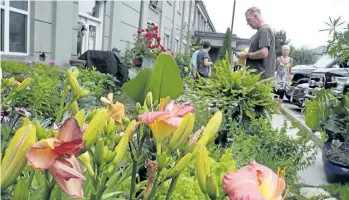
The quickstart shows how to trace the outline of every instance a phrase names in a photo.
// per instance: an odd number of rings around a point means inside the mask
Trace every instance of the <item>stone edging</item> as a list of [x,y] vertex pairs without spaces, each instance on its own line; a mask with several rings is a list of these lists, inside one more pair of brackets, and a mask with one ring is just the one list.
[[320,147],[322,147],[322,143],[319,137],[315,135],[311,129],[305,125],[306,124],[302,122],[297,119],[288,109],[282,106],[278,109],[280,109],[281,114],[285,116],[286,118],[292,122],[296,122],[299,123],[299,128],[306,131],[307,133],[310,137],[313,142]]

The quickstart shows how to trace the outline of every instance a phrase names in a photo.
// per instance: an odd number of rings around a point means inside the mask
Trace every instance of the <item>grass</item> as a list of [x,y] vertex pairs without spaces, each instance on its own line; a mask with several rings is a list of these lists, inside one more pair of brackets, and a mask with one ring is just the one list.
[[[333,197],[339,200],[349,200],[349,185],[329,184],[325,185],[322,185],[318,187],[321,188],[330,193],[331,197]],[[314,197],[310,198],[306,198],[300,195],[300,188],[303,187],[315,187],[313,186],[306,185],[302,184],[298,184],[300,185],[294,185],[290,186],[290,192],[294,194],[294,196],[293,197],[289,197],[286,199],[291,200],[323,200],[329,197],[323,196]]]

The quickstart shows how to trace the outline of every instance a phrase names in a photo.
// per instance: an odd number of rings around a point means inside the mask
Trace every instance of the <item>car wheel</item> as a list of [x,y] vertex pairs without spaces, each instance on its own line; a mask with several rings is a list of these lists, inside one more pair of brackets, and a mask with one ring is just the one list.
[[288,101],[289,100],[290,102],[291,96],[287,95],[286,95],[285,95]]

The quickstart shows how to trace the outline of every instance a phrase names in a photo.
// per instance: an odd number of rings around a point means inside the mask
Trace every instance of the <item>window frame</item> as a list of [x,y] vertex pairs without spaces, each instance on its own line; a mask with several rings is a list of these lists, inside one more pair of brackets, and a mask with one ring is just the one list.
[[181,0],[176,0],[177,6],[177,10],[178,14],[182,14],[182,9],[181,11],[182,5],[181,7],[182,3]]
[[[9,0],[5,0],[4,2],[5,4],[4,5],[0,3],[0,10],[3,9],[4,11],[4,50],[0,51],[2,55],[19,56],[27,56],[29,55],[30,45],[30,16],[31,0],[27,0],[28,4],[28,6],[27,11],[11,7],[10,6],[10,2]],[[10,36],[9,31],[10,33],[10,21],[9,16],[10,18],[10,12],[21,14],[26,16],[27,29],[26,32],[26,42],[25,40],[26,48],[26,52],[10,52],[9,50],[10,44],[9,46],[10,41],[9,36]]]

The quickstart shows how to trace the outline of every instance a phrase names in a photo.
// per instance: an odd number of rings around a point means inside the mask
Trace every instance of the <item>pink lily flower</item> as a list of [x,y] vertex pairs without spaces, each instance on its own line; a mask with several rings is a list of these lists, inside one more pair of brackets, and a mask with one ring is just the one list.
[[71,117],[63,123],[63,124],[57,138],[50,138],[39,141],[35,144],[27,151],[26,156],[29,166],[35,170],[48,170],[62,190],[68,195],[73,198],[83,198],[83,180],[85,180],[82,170],[78,161],[74,155],[79,153],[83,148],[82,132],[75,118]]
[[284,189],[285,191],[286,184],[284,178],[285,172],[284,170],[278,171],[278,174],[274,173],[271,169],[265,166],[259,164],[255,161],[252,161],[250,164],[241,168],[235,173],[228,173],[224,176],[223,181],[223,187],[228,196],[230,200],[280,200],[285,198],[286,194],[282,196]]
[[156,143],[160,143],[167,137],[172,134],[177,127],[178,127],[182,120],[185,115],[190,112],[194,112],[194,105],[188,103],[180,105],[175,104],[175,101],[171,100],[165,107],[165,100],[161,98],[160,102],[159,111],[151,112],[147,112],[137,116],[137,119],[146,124],[152,129],[153,136]]

